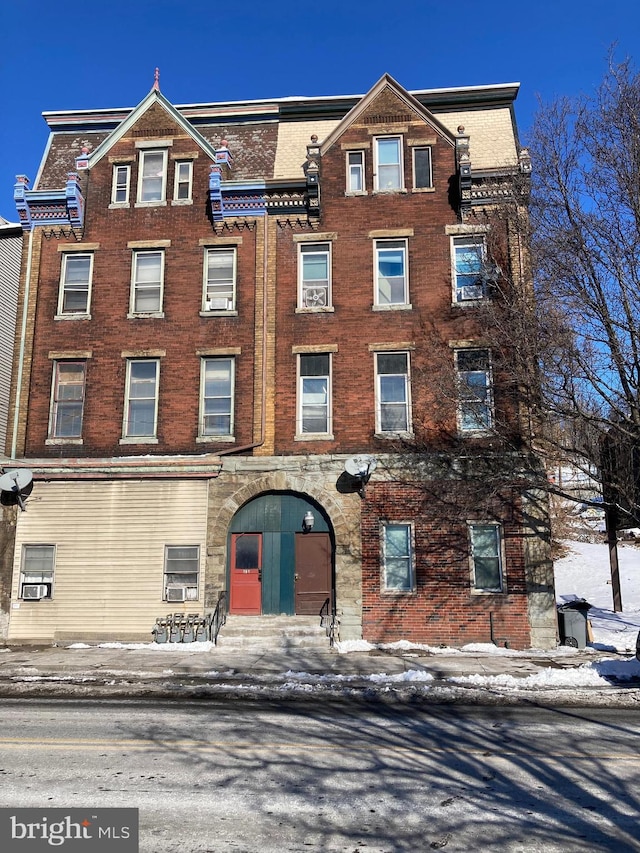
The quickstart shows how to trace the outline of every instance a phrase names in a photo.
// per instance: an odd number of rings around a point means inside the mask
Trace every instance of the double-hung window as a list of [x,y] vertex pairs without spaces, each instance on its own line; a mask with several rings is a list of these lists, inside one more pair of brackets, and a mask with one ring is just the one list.
[[469,528],[473,582],[473,587],[476,591],[495,592],[501,592],[503,588],[503,581],[501,533],[501,527],[497,524],[484,524],[470,523]]
[[376,240],[374,244],[375,260],[375,304],[382,307],[396,305],[408,305],[407,240]]
[[113,167],[112,190],[112,204],[124,205],[129,203],[130,181],[131,167],[127,164],[117,164]]
[[229,437],[233,435],[234,393],[234,359],[230,357],[220,357],[210,358],[202,358],[201,381],[200,436],[222,436]]
[[404,434],[411,432],[410,378],[409,371],[409,352],[381,352],[375,354],[376,372],[376,433]]
[[123,435],[126,438],[141,439],[156,438],[158,394],[159,361],[155,359],[132,359],[127,362],[127,381]]
[[190,201],[192,196],[192,184],[193,162],[189,160],[187,161],[176,161],[175,165],[174,182],[174,201]]
[[20,581],[20,598],[27,600],[51,599],[53,595],[53,588],[55,557],[55,546],[42,544],[23,545],[22,552],[22,561]]
[[131,299],[130,312],[136,314],[159,314],[162,310],[164,267],[164,251],[133,251]]
[[415,588],[415,566],[412,523],[403,522],[385,522],[382,526],[382,587],[384,591],[397,592],[412,592]]
[[299,248],[299,304],[301,308],[325,308],[331,305],[331,295],[330,291],[331,281],[331,243],[300,243]]
[[204,278],[203,311],[231,311],[235,309],[236,291],[236,248],[210,248],[205,250],[204,265]]
[[331,433],[331,390],[330,353],[309,353],[299,355],[298,369],[299,377],[298,395],[297,434],[306,437],[310,435],[327,435]]
[[198,586],[200,555],[200,548],[196,545],[166,545],[165,550],[164,581],[164,600],[169,601],[194,601],[198,599]]
[[62,256],[62,264],[58,306],[58,315],[86,315],[89,311],[90,297],[93,263],[93,253],[69,253]]
[[86,361],[56,361],[54,365],[54,370],[49,428],[49,437],[55,439],[79,439],[82,435],[82,429],[85,389],[85,383]]
[[423,147],[415,147],[412,149],[413,153],[413,171],[414,189],[430,189],[433,185],[432,162],[432,154],[430,145]]
[[149,204],[164,202],[166,197],[167,150],[142,150],[140,156],[138,182],[138,203]]
[[347,185],[346,187],[347,193],[364,193],[365,189],[364,156],[364,151],[359,150],[357,151],[347,151]]
[[374,188],[378,191],[395,191],[403,189],[404,185],[403,176],[402,151],[402,137],[398,136],[380,137],[375,139],[375,160],[374,173],[375,183]]
[[455,352],[456,370],[459,397],[458,404],[458,419],[460,432],[482,432],[490,430],[493,426],[493,409],[492,376],[489,349],[460,349]]
[[453,258],[454,302],[461,303],[481,299],[485,296],[484,274],[486,262],[486,247],[484,237],[467,237],[463,238],[453,238],[452,250]]

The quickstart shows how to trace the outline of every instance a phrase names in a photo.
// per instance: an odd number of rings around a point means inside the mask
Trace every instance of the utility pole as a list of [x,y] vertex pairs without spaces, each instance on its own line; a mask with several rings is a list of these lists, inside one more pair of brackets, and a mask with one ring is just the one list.
[[615,612],[622,612],[622,604],[618,558],[617,539],[617,512],[615,508],[606,507],[605,510],[605,519],[607,539],[609,554],[613,599],[613,608]]

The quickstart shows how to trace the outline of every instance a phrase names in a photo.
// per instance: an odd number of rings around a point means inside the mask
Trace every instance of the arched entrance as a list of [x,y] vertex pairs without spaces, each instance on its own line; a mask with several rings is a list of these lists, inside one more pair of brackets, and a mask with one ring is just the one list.
[[[322,509],[300,494],[284,492],[270,492],[254,498],[239,509],[234,516],[229,527],[228,542],[228,569],[229,609],[232,614],[257,615],[265,614],[316,615],[332,610],[334,582],[334,542],[331,527]],[[303,519],[308,512],[313,515],[313,528],[303,530]]]

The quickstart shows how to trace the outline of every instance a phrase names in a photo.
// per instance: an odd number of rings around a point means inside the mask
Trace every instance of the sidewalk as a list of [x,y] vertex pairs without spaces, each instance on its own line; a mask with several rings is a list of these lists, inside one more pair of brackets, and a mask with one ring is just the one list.
[[284,700],[384,701],[473,704],[546,704],[574,706],[640,707],[640,663],[633,656],[592,649],[578,650],[563,647],[550,651],[513,651],[484,645],[463,649],[427,649],[403,644],[345,652],[292,645],[273,652],[254,648],[221,648],[208,643],[176,644],[106,644],[37,647],[23,646],[0,648],[0,698],[36,697],[43,698],[137,698],[211,700],[229,698]]

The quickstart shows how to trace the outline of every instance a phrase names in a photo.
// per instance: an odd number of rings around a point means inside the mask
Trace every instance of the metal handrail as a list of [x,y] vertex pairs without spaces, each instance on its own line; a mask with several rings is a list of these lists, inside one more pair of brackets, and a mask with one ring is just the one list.
[[215,610],[210,616],[209,633],[209,637],[217,646],[217,640],[219,632],[226,622],[227,612],[227,595],[226,590],[221,590],[219,595]]
[[326,635],[329,639],[331,648],[334,644],[336,631],[338,622],[336,614],[335,591],[332,591],[331,597],[326,599],[320,611],[321,623],[324,628],[325,626]]

